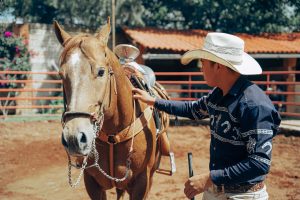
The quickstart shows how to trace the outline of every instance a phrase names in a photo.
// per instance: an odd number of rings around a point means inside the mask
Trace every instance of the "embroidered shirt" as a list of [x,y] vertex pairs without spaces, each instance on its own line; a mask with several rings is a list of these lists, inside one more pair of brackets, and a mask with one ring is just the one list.
[[197,120],[210,117],[211,140],[210,147],[210,162],[209,166],[212,180],[216,185],[235,185],[254,184],[264,180],[266,175],[269,171],[271,163],[272,139],[277,133],[281,119],[269,98],[265,94],[259,87],[246,79],[242,75],[235,83],[226,96],[224,97],[220,88],[214,88],[212,92],[196,101],[170,101],[159,99],[156,100],[154,106],[158,109],[174,115],[191,118]]

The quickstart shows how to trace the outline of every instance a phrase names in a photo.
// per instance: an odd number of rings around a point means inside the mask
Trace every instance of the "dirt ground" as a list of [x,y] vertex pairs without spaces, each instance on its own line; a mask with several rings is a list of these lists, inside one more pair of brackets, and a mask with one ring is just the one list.
[[[49,200],[53,199],[76,200],[89,199],[85,191],[83,179],[78,188],[73,189],[69,187],[67,176],[67,159],[66,154],[60,142],[61,126],[59,122],[55,121],[46,121],[42,122],[0,122],[0,199],[3,200]],[[207,127],[199,126],[183,126],[179,127],[171,127],[169,133],[171,143],[175,154],[177,171],[172,177],[159,174],[155,174],[153,186],[150,192],[148,199],[154,200],[185,199],[183,192],[183,185],[188,176],[187,153],[192,151],[193,155],[193,161],[194,173],[202,173],[207,171],[209,158],[208,152],[210,135]],[[271,200],[291,200],[300,199],[300,158],[299,154],[300,142],[300,137],[281,135],[275,136],[273,148],[273,158],[271,171],[266,180],[267,188]],[[166,157],[161,164],[163,168],[169,168],[168,159]],[[114,190],[108,190],[108,199],[114,199]],[[200,195],[195,198],[202,199]],[[129,199],[127,194],[124,199]]]

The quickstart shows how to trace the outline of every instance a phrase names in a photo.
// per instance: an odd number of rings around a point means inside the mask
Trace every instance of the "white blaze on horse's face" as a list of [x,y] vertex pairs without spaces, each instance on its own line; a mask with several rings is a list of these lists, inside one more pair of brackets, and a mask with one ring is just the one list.
[[[100,61],[96,62],[89,60],[87,56],[83,52],[84,50],[78,48],[73,50],[73,52],[67,57],[63,66],[66,74],[63,80],[67,98],[68,111],[84,112],[89,113],[95,112],[97,107],[94,105],[101,105],[102,101],[104,101],[105,92],[108,82],[108,68],[105,62]],[[63,131],[63,143],[70,155],[87,155],[92,149],[92,142],[95,136],[94,125],[88,116],[84,116],[75,115],[68,118]],[[102,69],[103,73],[99,73]]]
[[[64,82],[70,83],[65,85],[65,89],[68,90],[67,95],[68,111],[88,112],[88,105],[94,104],[93,103],[98,100],[91,98],[90,92],[91,93],[95,92],[88,87],[92,85],[93,80],[91,80],[90,75],[84,68],[87,64],[86,59],[79,49],[75,49],[66,60],[64,67],[65,72],[67,76],[65,77]],[[69,154],[74,155],[87,155],[91,151],[92,147],[92,143],[95,134],[93,130],[93,125],[88,117],[73,116],[75,117],[70,117],[67,120],[64,128],[62,137],[64,145]]]
[[92,149],[92,143],[95,137],[94,123],[90,118],[89,114],[99,111],[99,108],[105,108],[108,106],[101,106],[107,104],[110,95],[104,95],[108,92],[106,90],[110,84],[109,78],[108,61],[106,57],[106,52],[107,44],[110,32],[110,22],[108,18],[107,24],[94,36],[86,34],[75,36],[73,37],[63,30],[57,22],[54,23],[54,27],[56,36],[61,45],[64,47],[61,58],[60,73],[62,77],[64,89],[66,96],[67,110],[70,115],[64,115],[64,127],[62,135],[62,143],[70,155],[88,155]]
[[80,60],[80,56],[79,52],[74,52],[76,53],[71,54],[70,59],[70,63],[71,65],[76,66],[76,64],[78,64]]

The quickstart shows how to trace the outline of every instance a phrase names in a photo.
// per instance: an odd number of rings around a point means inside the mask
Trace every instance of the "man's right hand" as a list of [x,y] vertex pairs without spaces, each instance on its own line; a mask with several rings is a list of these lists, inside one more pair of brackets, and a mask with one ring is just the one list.
[[136,99],[140,100],[145,103],[149,105],[153,106],[155,102],[155,98],[153,97],[145,91],[143,90],[141,90],[137,88],[133,88],[133,90],[132,90],[134,94],[133,93],[133,98]]

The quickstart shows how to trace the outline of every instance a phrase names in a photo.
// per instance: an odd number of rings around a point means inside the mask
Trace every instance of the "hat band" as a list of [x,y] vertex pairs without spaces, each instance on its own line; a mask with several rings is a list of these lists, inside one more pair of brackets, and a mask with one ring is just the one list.
[[210,51],[211,51],[221,54],[228,54],[234,56],[242,56],[244,51],[243,48],[227,47],[226,47],[215,45],[206,41],[205,40],[204,47],[204,48]]
[[203,48],[203,50],[206,50],[216,54],[217,55],[222,58],[233,64],[239,65],[240,64],[243,62],[243,54],[244,52],[242,48],[228,47],[224,47],[212,44],[206,41],[205,42]]

